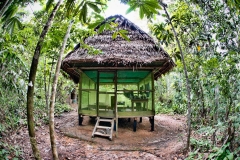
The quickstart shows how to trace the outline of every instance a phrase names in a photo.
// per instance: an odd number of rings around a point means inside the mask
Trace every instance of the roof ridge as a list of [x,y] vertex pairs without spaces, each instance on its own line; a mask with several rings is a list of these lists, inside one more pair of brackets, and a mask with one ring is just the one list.
[[[126,25],[132,30],[137,31],[135,30],[140,31],[138,32],[142,35],[146,35],[149,39],[150,37],[154,43],[154,41],[153,38],[147,33],[144,31],[139,27],[132,22],[130,20],[119,14],[115,14],[117,15],[113,15],[108,17],[102,22],[97,26],[96,26],[94,30],[97,31],[95,30],[100,29],[98,28],[109,20],[113,18],[116,18],[112,21],[114,21],[118,18],[122,20],[123,23],[124,21],[128,23],[126,24],[125,22],[125,27]],[[120,26],[122,25],[121,23]],[[128,24],[129,24],[131,25],[127,25]]]

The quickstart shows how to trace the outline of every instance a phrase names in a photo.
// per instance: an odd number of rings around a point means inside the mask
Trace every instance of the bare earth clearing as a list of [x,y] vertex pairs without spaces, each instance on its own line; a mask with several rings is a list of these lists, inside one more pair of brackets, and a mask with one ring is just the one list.
[[[132,159],[171,159],[178,160],[186,158],[181,152],[184,147],[186,141],[185,128],[186,121],[184,116],[174,115],[175,116],[165,115],[155,115],[155,131],[150,133],[150,124],[147,117],[143,117],[143,122],[137,124],[137,131],[133,133],[133,119],[129,122],[122,118],[119,123],[118,137],[115,137],[115,131],[112,142],[108,138],[98,137],[90,138],[95,124],[89,117],[84,117],[83,126],[78,126],[78,119],[76,107],[74,110],[68,113],[65,113],[61,116],[55,118],[55,127],[59,157],[61,160],[89,159],[93,160],[96,159],[100,160],[113,159],[125,159],[123,160]],[[48,126],[36,126],[38,146],[40,150],[42,158],[45,160],[52,159],[49,136]],[[23,152],[24,159],[33,159],[27,128],[23,128],[6,140],[9,141],[20,146]]]

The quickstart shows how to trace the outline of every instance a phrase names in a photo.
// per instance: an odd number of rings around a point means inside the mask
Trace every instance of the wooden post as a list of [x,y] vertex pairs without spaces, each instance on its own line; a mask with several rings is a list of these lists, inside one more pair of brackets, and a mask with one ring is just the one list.
[[[78,114],[81,114],[79,112],[81,111],[82,99],[82,72],[80,72],[79,82],[78,93]],[[70,100],[71,102],[71,99]]]
[[97,108],[96,106],[97,112],[97,118],[99,115],[99,81],[100,83],[99,76],[100,78],[99,74],[100,74],[98,70],[97,73],[97,91],[96,104]]
[[154,111],[154,116],[155,114],[155,102],[154,104],[155,95],[154,82],[154,75],[152,71],[152,111]]
[[133,131],[136,132],[137,125],[137,121],[135,117],[134,119],[133,126]]
[[83,115],[82,114],[78,114],[79,116],[79,124],[81,127],[83,120]]
[[115,104],[114,102],[115,106],[114,104],[115,108],[115,112],[116,126],[116,138],[118,135],[118,118],[117,103],[117,72],[115,69],[114,76],[114,85],[115,91],[114,89],[115,94],[114,92],[115,96]]
[[151,130],[149,131],[154,131],[154,116],[150,117],[149,116],[149,120],[151,125]]
[[140,117],[140,119],[139,123],[142,123],[142,117]]

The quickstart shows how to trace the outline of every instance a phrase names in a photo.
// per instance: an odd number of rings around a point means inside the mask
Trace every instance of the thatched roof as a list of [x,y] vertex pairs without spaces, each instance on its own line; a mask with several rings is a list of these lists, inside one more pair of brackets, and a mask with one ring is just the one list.
[[162,48],[157,46],[154,41],[152,37],[151,37],[137,26],[119,14],[108,18],[95,28],[96,32],[104,23],[111,21],[115,23],[118,23],[117,30],[123,29],[128,31],[127,35],[130,40],[130,42],[119,36],[115,39],[111,38],[114,32],[109,30],[101,32],[103,33],[84,39],[86,44],[93,47],[99,50],[103,53],[95,55],[85,48],[82,48],[79,43],[65,58],[62,62],[62,69],[69,74],[76,84],[79,80],[79,70],[88,69],[95,69],[99,68],[103,69],[107,67],[112,67],[109,69],[118,69],[122,68],[135,69],[149,69],[154,70],[154,75],[155,79],[156,79],[174,67],[175,65],[168,54]]

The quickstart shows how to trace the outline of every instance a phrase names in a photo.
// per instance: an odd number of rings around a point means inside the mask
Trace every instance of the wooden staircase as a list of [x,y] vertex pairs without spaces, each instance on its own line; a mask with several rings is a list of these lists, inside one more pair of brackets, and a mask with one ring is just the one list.
[[[92,133],[92,137],[94,137],[96,135],[100,136],[109,137],[110,140],[112,140],[112,137],[114,125],[114,118],[110,119],[103,118],[97,117],[97,121],[93,131]],[[111,123],[111,124],[110,128],[109,126],[100,126],[100,122],[107,122]]]

